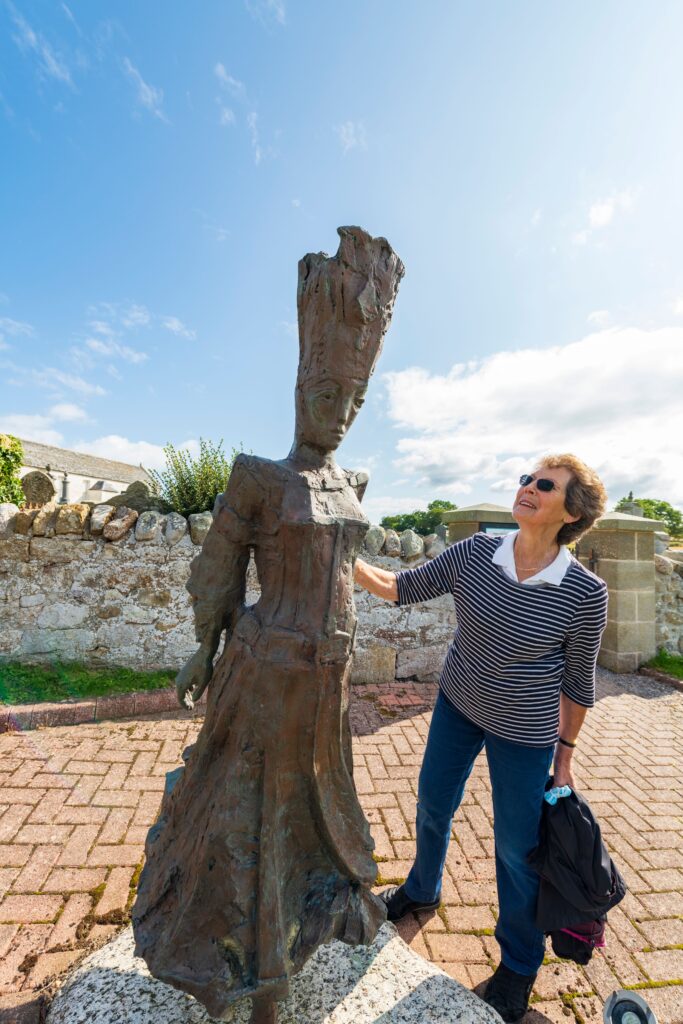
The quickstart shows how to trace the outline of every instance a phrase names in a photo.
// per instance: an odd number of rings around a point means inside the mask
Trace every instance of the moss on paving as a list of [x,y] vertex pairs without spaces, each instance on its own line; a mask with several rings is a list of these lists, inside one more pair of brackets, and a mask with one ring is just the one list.
[[20,704],[61,701],[70,699],[89,698],[116,694],[165,688],[173,683],[175,672],[171,670],[144,672],[122,667],[90,668],[78,663],[65,663],[57,662],[47,665],[28,665],[15,662],[0,662],[0,704]]

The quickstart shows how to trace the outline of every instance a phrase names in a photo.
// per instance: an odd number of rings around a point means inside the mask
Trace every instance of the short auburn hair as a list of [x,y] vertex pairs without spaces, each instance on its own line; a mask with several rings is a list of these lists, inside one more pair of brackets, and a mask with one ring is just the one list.
[[539,461],[539,468],[566,468],[572,475],[566,489],[565,508],[570,514],[580,518],[575,522],[564,524],[557,536],[557,543],[565,545],[576,541],[591,528],[595,521],[604,513],[607,502],[607,492],[597,473],[576,456],[572,454],[544,455]]

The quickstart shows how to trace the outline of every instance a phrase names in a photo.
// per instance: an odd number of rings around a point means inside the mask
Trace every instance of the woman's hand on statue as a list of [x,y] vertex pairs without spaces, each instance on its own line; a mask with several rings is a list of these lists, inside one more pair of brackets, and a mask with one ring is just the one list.
[[176,692],[180,705],[190,711],[202,695],[211,678],[213,669],[213,657],[201,646],[181,669],[176,678]]

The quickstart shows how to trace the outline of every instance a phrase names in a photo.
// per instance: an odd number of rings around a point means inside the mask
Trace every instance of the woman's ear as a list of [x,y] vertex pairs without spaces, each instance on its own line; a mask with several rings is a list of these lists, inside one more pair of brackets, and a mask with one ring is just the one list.
[[567,524],[578,522],[581,517],[579,516],[572,516],[569,515],[564,519],[564,523]]

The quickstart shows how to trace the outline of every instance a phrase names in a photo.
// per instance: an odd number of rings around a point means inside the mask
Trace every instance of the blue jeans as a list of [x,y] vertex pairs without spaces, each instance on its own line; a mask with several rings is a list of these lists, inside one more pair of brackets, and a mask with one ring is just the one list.
[[534,925],[539,878],[526,862],[527,855],[537,844],[543,796],[555,746],[540,748],[528,747],[498,737],[482,729],[460,714],[440,692],[435,706],[419,780],[416,826],[417,838],[416,859],[405,884],[406,895],[417,902],[434,902],[439,898],[453,815],[460,804],[466,783],[478,753],[485,747],[493,793],[495,851],[499,912],[495,935],[501,948],[502,962],[512,970],[524,975],[534,974],[543,962],[545,937]]

